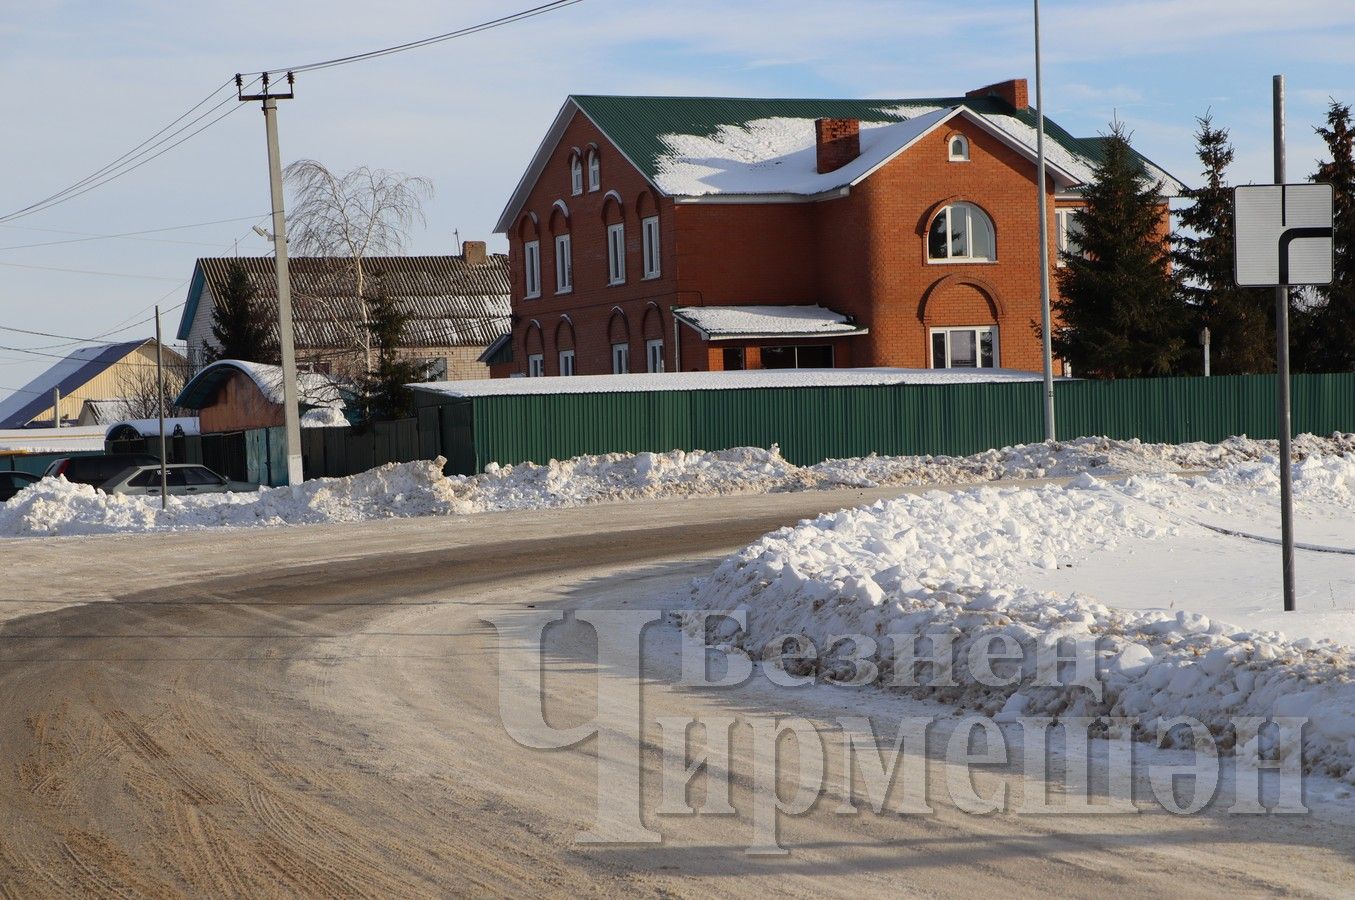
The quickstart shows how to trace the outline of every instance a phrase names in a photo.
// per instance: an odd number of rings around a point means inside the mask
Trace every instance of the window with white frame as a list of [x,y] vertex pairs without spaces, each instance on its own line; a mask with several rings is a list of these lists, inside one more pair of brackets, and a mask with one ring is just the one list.
[[1080,241],[1082,229],[1077,209],[1057,209],[1056,214],[1056,248],[1058,252],[1056,262],[1058,266],[1065,266],[1063,254],[1080,255],[1082,251]]
[[661,339],[651,339],[646,342],[647,371],[651,373],[660,373],[664,371],[664,364],[663,355],[664,341]]
[[928,237],[928,259],[933,262],[972,261],[990,261],[995,259],[995,242],[992,222],[984,211],[975,205],[967,203],[956,203],[944,207],[933,220]]
[[625,236],[623,223],[607,225],[608,269],[608,281],[609,285],[623,284],[626,280],[625,257]]
[[659,232],[659,216],[652,216],[642,219],[643,269],[643,277],[647,279],[660,277],[661,270]]
[[573,350],[559,351],[559,368],[561,376],[570,376],[574,375],[575,351]]
[[590,150],[587,157],[588,179],[588,190],[591,192],[599,190],[601,185],[600,174],[600,159],[597,150]]
[[529,241],[524,243],[524,266],[525,298],[529,299],[540,297],[541,293],[540,250],[540,241]]
[[931,368],[994,368],[1000,366],[997,325],[931,328]]
[[571,182],[571,192],[573,196],[580,196],[583,192],[583,165],[582,161],[577,154],[571,156],[570,164]]
[[948,157],[950,161],[968,161],[970,157],[969,143],[966,136],[957,134],[950,137],[948,144]]
[[630,372],[629,363],[629,347],[628,343],[622,342],[612,343],[612,368],[613,374],[624,374]]
[[572,274],[571,237],[568,233],[555,236],[556,294],[567,293],[572,290]]
[[543,354],[530,354],[528,357],[528,377],[542,377],[544,374],[544,358]]

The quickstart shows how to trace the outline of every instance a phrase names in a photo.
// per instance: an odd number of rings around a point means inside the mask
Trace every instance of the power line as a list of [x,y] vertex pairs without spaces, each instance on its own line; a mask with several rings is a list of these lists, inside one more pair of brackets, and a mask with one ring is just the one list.
[[582,2],[582,0],[555,0],[532,8],[453,31],[385,48],[312,63],[268,69],[258,73],[271,75],[287,72],[300,73],[362,61],[422,47],[466,36],[528,19],[564,8]]
[[176,281],[174,276],[159,276],[89,270],[7,262],[0,261],[0,266],[5,266],[17,268],[58,272],[138,279]]
[[[96,234],[87,232],[67,231],[56,229],[33,229],[57,233],[81,235],[81,237],[0,247],[0,251],[5,251],[108,239],[134,239],[139,236],[244,221],[258,221],[269,214],[265,213],[259,215],[216,220],[212,221],[111,234]],[[173,243],[217,247],[217,242],[189,241],[167,241]],[[7,228],[22,228],[25,226],[14,226],[6,225]]]

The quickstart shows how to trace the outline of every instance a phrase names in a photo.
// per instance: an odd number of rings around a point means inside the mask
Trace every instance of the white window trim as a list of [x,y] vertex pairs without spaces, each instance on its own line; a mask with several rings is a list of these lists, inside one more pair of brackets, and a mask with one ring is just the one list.
[[541,297],[540,244],[539,240],[524,242],[524,299],[534,299]]
[[608,286],[622,285],[626,282],[625,223],[615,223],[607,226]]
[[582,161],[577,154],[571,156],[570,168],[571,186],[571,192],[572,196],[579,196],[583,194],[584,182],[584,174]]
[[643,279],[647,280],[661,277],[661,257],[659,216],[655,215],[642,219],[642,251],[644,272]]
[[528,377],[544,377],[544,354],[530,354],[527,359],[528,363]]
[[555,236],[556,294],[566,294],[572,292],[572,242],[570,233]]
[[1067,266],[1063,258],[1063,253],[1067,251],[1069,244],[1069,236],[1072,223],[1071,215],[1081,210],[1077,207],[1070,207],[1055,210],[1056,219],[1055,238],[1055,258],[1057,267]]
[[[996,231],[990,216],[982,208],[970,203],[952,203],[942,208],[929,224],[924,241],[924,248],[927,263],[940,265],[957,264],[979,265],[994,264],[998,261]],[[971,209],[980,211],[989,223],[992,252],[992,257],[952,256],[936,258],[930,256],[930,243],[931,233],[936,221],[944,215],[947,219],[947,234],[950,235],[949,217],[953,209],[958,206],[963,207],[967,215]],[[973,222],[971,217],[967,234],[968,243],[972,249]],[[947,252],[951,251],[948,237],[947,244]]]
[[[646,355],[647,371],[651,373],[661,373],[665,371],[664,367],[663,352],[664,343],[663,339],[652,339],[646,341]],[[657,348],[658,353],[657,358],[658,367],[654,368],[655,357],[654,352]]]
[[[626,374],[630,372],[629,348],[629,342],[618,342],[611,344],[612,366],[612,374]],[[619,362],[624,363],[624,366],[618,366]]]
[[[564,350],[559,352],[558,357],[560,372],[561,376],[571,376],[575,374],[574,364],[575,358],[575,350]],[[565,365],[568,361],[568,366]]]
[[[960,134],[956,134],[947,139],[948,157],[949,161],[954,162],[970,162],[970,142],[966,136]],[[955,146],[956,142],[960,142],[962,149],[958,155],[955,151]]]
[[997,324],[990,325],[933,327],[928,329],[928,362],[929,368],[938,368],[947,369],[951,368],[949,359],[950,353],[950,342],[947,336],[947,344],[945,365],[937,367],[935,363],[934,336],[939,333],[946,333],[962,331],[973,331],[975,335],[978,369],[989,368],[982,366],[982,355],[980,333],[991,331],[993,338],[993,369],[1001,368],[1001,355],[1000,330]]
[[588,192],[595,192],[600,190],[601,183],[600,172],[600,158],[596,150],[590,150],[587,159]]

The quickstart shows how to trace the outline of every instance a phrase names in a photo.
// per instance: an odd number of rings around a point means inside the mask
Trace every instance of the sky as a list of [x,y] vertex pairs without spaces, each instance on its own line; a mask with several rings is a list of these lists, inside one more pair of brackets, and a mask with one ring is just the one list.
[[[549,15],[431,47],[297,76],[296,99],[278,103],[282,160],[314,158],[336,171],[363,165],[426,176],[436,189],[406,247],[410,253],[455,253],[454,232],[502,251],[507,243],[489,230],[568,93],[898,98],[952,95],[1014,77],[1034,77],[1032,7],[1026,0],[585,0]],[[540,0],[293,0],[285,4],[260,0],[1,0],[0,5],[0,172],[0,217],[78,182],[134,147],[240,72],[300,65],[443,33],[535,5]],[[1136,148],[1190,185],[1199,181],[1192,134],[1205,111],[1230,130],[1237,152],[1233,183],[1271,182],[1271,76],[1287,76],[1289,180],[1310,177],[1324,148],[1312,129],[1323,122],[1329,98],[1355,103],[1355,2],[1338,0],[1045,0],[1041,4],[1045,114],[1079,136],[1102,133],[1116,117],[1130,129]],[[271,246],[249,230],[269,209],[264,127],[258,105],[228,102],[213,115],[231,112],[212,127],[121,178],[44,211],[0,224],[0,396],[24,384],[83,339],[124,340],[153,334],[151,307],[161,304],[166,337],[172,339],[197,256],[266,254]],[[110,240],[84,237],[176,229]]]

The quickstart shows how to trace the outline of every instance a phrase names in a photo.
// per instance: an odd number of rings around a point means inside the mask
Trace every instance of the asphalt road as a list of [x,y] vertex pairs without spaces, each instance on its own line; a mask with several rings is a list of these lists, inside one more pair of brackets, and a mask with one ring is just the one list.
[[[751,748],[737,739],[730,759],[736,815],[665,817],[661,845],[592,845],[575,840],[591,823],[597,776],[596,741],[556,752],[514,744],[498,716],[497,634],[481,617],[506,609],[646,606],[673,597],[724,553],[804,516],[894,493],[895,489],[639,503],[570,510],[288,529],[1,543],[0,629],[0,896],[138,896],[721,895],[862,896],[863,892],[944,896],[1306,894],[1328,896],[1355,891],[1352,831],[1309,817],[1167,816],[1044,817],[965,814],[947,803],[938,768],[931,816],[837,815],[831,802],[782,824],[786,857],[749,857]],[[818,694],[696,692],[668,683],[658,671],[644,688],[644,714],[756,717],[781,711],[827,723],[840,711]],[[547,656],[545,715],[563,726],[593,717],[599,673],[586,630],[578,625],[555,634]],[[659,737],[649,728],[641,757],[648,810],[659,803]],[[829,756],[830,783],[841,762]]]

